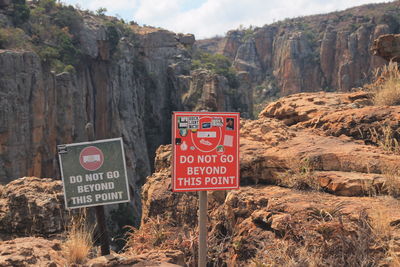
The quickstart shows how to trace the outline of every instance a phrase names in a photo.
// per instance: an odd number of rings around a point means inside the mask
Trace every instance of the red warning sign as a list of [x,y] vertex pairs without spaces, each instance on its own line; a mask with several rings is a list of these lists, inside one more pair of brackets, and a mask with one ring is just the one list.
[[94,171],[98,169],[103,165],[104,161],[104,156],[102,151],[98,148],[94,146],[90,146],[85,148],[81,151],[79,160],[82,167],[87,170],[90,171]]
[[240,117],[239,113],[223,112],[174,112],[173,116],[172,125],[173,161],[173,191],[191,191],[222,190],[239,189],[239,135]]

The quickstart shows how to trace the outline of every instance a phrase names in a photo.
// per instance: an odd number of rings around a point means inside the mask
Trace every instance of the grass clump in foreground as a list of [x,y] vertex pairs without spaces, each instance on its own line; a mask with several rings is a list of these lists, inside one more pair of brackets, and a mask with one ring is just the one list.
[[400,154],[400,148],[399,144],[398,139],[400,135],[399,129],[392,129],[392,127],[388,125],[384,125],[377,128],[371,128],[370,131],[371,141],[376,144],[381,148],[386,151],[389,152],[396,154]]
[[63,245],[63,250],[65,254],[68,264],[80,264],[86,261],[93,246],[93,239],[92,239],[94,228],[87,225],[85,215],[79,215],[72,218],[70,227],[68,228],[67,237]]
[[315,217],[314,210],[310,210],[312,216],[310,219],[313,223],[306,226],[299,224],[287,229],[293,229],[285,235],[283,239],[279,240],[274,244],[265,244],[257,253],[250,266],[258,267],[265,266],[292,266],[305,266],[309,267],[314,266],[360,266],[364,267],[371,266],[400,266],[399,256],[396,252],[395,237],[396,226],[393,226],[390,220],[390,216],[383,211],[371,211],[361,210],[357,218],[350,221],[346,220],[340,213],[342,206],[340,206],[334,216],[322,217]]
[[286,160],[286,164],[288,169],[286,172],[280,175],[278,184],[285,187],[298,189],[301,190],[315,190],[317,191],[321,189],[318,178],[314,175],[313,167],[310,159],[306,158],[291,158]]
[[384,66],[381,68],[377,69],[375,73],[376,81],[374,84],[368,86],[367,89],[371,91],[373,95],[373,101],[374,105],[400,105],[400,72],[398,64],[395,62],[390,62],[389,64]]

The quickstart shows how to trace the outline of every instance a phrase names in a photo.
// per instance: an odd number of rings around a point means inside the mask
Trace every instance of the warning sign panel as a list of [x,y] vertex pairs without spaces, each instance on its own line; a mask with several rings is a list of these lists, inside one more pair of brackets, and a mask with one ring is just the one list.
[[172,123],[173,163],[173,172],[172,179],[174,192],[191,191],[220,190],[239,189],[239,135],[240,117],[239,113],[221,112],[174,112]]
[[122,138],[117,138],[88,142],[63,145],[58,146],[61,173],[64,187],[64,195],[67,208],[77,208],[126,202],[130,201]]

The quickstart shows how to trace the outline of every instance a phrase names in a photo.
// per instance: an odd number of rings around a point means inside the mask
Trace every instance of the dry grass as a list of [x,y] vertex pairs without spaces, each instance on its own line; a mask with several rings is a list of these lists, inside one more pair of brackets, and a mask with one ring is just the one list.
[[326,212],[314,212],[321,209],[311,209],[310,216],[312,224],[308,223],[308,226],[303,224],[291,225],[295,231],[289,232],[283,238],[272,243],[266,243],[257,253],[248,266],[260,267],[269,266],[275,267],[282,266],[305,266],[309,267],[326,266],[361,266],[365,267],[370,266],[398,266],[398,258],[393,247],[388,246],[393,235],[393,227],[390,226],[389,217],[383,214],[376,214],[370,217],[365,210],[361,211],[357,220],[342,222],[345,218],[341,212],[342,204],[340,204],[329,212],[335,215],[325,216]]
[[123,250],[129,254],[142,254],[154,249],[170,249],[182,251],[185,255],[185,259],[187,266],[192,266],[195,264],[197,256],[197,249],[198,237],[196,228],[192,229],[189,227],[185,226],[178,228],[170,226],[168,222],[163,221],[158,217],[154,219],[147,217],[147,221],[138,229],[131,226],[125,226],[128,230],[125,237],[126,244]]
[[393,225],[392,218],[388,212],[384,210],[371,210],[369,215],[371,220],[369,220],[371,228],[377,242],[377,246],[382,248],[385,252],[386,258],[386,263],[390,266],[400,266],[400,256],[396,250],[398,251],[398,247],[396,248],[395,236],[395,232],[398,228],[398,225]]
[[292,158],[288,160],[287,159],[286,164],[288,170],[279,177],[279,184],[286,187],[293,188],[301,190],[306,190],[310,189],[317,190],[321,189],[318,178],[314,175],[313,170],[312,164],[308,158],[298,159],[300,158]]
[[391,126],[385,125],[378,127],[378,129],[376,128],[369,129],[371,137],[371,141],[376,144],[381,148],[386,151],[396,154],[400,154],[400,150],[399,143],[397,139],[397,138],[400,134],[399,130],[393,130]]
[[86,215],[77,215],[71,219],[71,223],[68,228],[67,237],[63,245],[63,250],[66,258],[69,264],[80,264],[86,261],[93,246],[93,242],[92,238],[94,229],[93,227],[89,227],[86,222]]
[[388,63],[390,64],[384,66],[381,68],[377,69],[375,73],[376,81],[374,84],[367,86],[367,89],[373,93],[373,103],[376,105],[400,105],[400,71],[397,63],[393,62]]
[[381,171],[385,178],[385,181],[382,187],[381,191],[386,194],[392,196],[396,198],[400,197],[400,170],[395,166],[387,166]]
[[0,184],[0,198],[2,195],[2,193],[4,189],[4,186]]

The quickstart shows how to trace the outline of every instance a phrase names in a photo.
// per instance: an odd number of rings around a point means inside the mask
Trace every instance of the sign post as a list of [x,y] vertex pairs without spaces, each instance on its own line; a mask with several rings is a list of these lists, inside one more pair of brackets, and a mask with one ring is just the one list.
[[206,243],[207,235],[206,223],[207,219],[207,190],[230,190],[239,188],[239,135],[240,117],[239,113],[227,112],[174,112],[172,122],[173,165],[172,176],[172,190],[175,192],[182,192],[199,191],[199,267],[205,267],[206,263],[207,247]]
[[130,201],[124,152],[122,138],[118,138],[94,141],[93,125],[87,124],[86,129],[88,138],[91,142],[76,143],[58,146],[58,150],[61,174],[63,182],[64,195],[66,207],[68,209],[87,207],[95,207],[100,237],[102,255],[108,255],[110,252],[108,235],[105,222],[104,208],[103,205],[121,203]]

